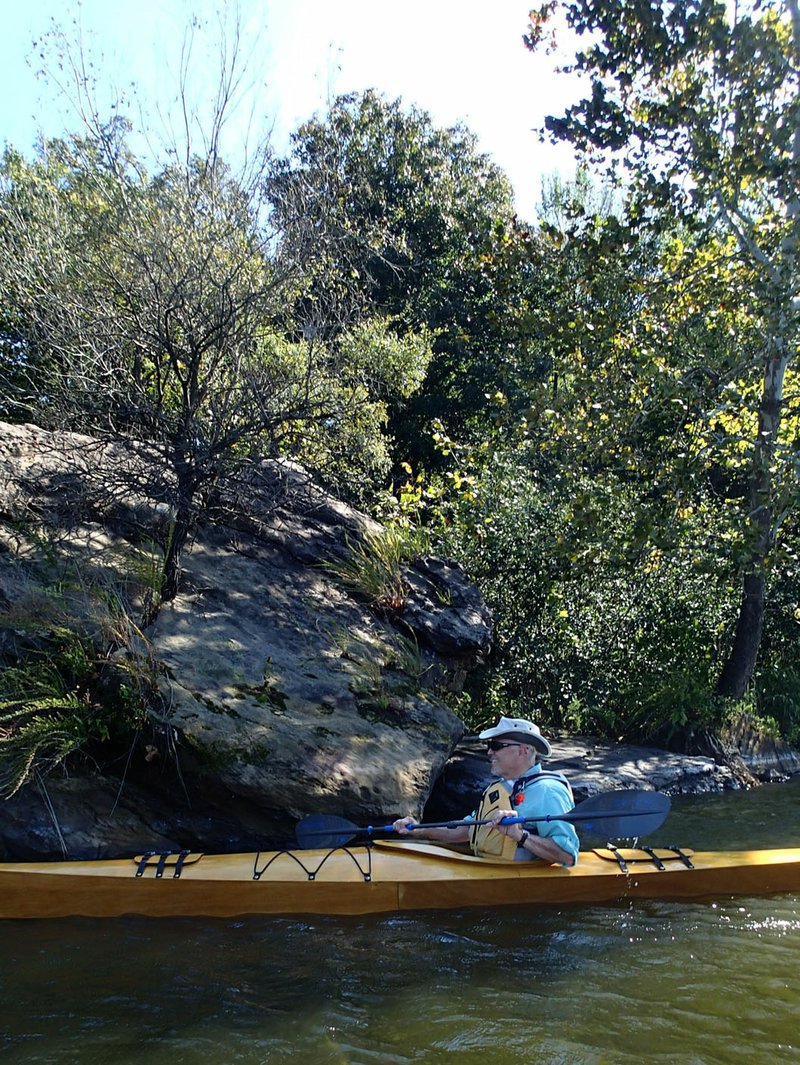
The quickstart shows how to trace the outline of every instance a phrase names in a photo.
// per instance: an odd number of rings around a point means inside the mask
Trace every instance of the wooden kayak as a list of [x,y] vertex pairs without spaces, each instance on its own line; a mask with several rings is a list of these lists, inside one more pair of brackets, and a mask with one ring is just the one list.
[[133,914],[155,917],[318,914],[353,915],[411,910],[518,905],[554,905],[610,903],[636,898],[686,900],[800,891],[800,849],[704,852],[667,848],[632,850],[601,849],[582,852],[577,867],[570,869],[533,862],[504,862],[479,858],[429,843],[381,841],[329,850],[294,850],[225,855],[191,853],[149,854],[130,859],[0,864],[0,918],[109,917]]

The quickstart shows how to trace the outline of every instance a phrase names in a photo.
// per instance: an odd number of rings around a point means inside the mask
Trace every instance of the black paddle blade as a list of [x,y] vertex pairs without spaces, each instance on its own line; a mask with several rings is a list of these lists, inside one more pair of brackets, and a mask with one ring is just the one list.
[[358,826],[347,820],[334,815],[317,814],[308,816],[298,823],[295,830],[298,846],[302,849],[329,849],[344,845],[353,839],[360,830]]
[[600,793],[583,802],[576,811],[575,824],[580,830],[611,838],[632,838],[646,835],[658,829],[667,817],[671,806],[670,799],[662,793],[645,791],[623,791]]

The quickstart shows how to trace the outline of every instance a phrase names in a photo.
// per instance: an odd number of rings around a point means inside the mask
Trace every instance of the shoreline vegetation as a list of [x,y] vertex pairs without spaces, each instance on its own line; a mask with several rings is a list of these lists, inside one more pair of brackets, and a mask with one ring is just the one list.
[[[0,168],[0,794],[7,805],[35,789],[42,803],[53,775],[110,777],[161,796],[173,812],[164,837],[181,837],[179,808],[192,809],[190,837],[206,811],[219,838],[270,831],[317,806],[344,809],[356,822],[380,811],[421,809],[460,737],[505,714],[533,717],[547,730],[710,758],[748,787],[747,736],[783,752],[800,745],[800,559],[798,543],[798,350],[800,17],[794,0],[728,8],[699,1],[641,12],[630,0],[564,0],[577,64],[592,81],[591,98],[546,121],[547,134],[574,145],[582,162],[574,180],[547,182],[535,222],[517,217],[508,180],[465,127],[439,128],[422,108],[369,91],[341,96],[296,129],[282,157],[256,128],[246,163],[224,156],[225,128],[247,69],[237,36],[219,42],[219,93],[202,129],[189,120],[158,129],[123,99],[106,115],[90,56],[57,27],[41,42],[44,82],[57,97],[69,71],[76,127],[25,152],[6,145]],[[557,4],[532,12],[527,47],[546,45]],[[177,96],[182,116],[197,115],[184,76]],[[62,846],[52,816],[46,847]]]
[[[494,622],[478,590],[454,562],[402,553],[396,536],[376,554],[381,529],[369,517],[319,490],[296,465],[263,467],[243,509],[234,508],[226,481],[216,486],[225,522],[199,524],[184,555],[182,585],[149,626],[140,622],[152,592],[157,530],[165,523],[162,509],[134,495],[108,491],[131,461],[127,449],[99,447],[90,438],[1,424],[0,457],[5,471],[0,576],[5,730],[2,738],[3,846],[11,857],[114,856],[133,848],[249,850],[265,839],[278,846],[291,841],[291,824],[312,811],[343,809],[364,824],[409,809],[450,817],[471,807],[487,780],[484,752],[459,741],[465,727],[459,711],[473,704],[466,687],[490,657]],[[676,794],[750,786],[797,772],[798,756],[781,740],[743,718],[719,738],[719,749],[693,755],[597,737],[587,742],[557,731],[555,765],[567,772],[581,796],[619,787],[650,787]],[[394,575],[389,582],[376,579],[382,564]],[[356,578],[371,553],[366,584]]]

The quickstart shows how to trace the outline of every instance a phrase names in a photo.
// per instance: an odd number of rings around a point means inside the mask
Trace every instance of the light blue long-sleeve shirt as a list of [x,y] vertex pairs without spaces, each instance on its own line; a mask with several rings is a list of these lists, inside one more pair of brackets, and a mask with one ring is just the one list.
[[[545,776],[541,779],[531,781],[520,794],[521,800],[513,809],[514,816],[523,817],[536,817],[566,813],[572,809],[574,804],[566,787],[556,779]],[[573,857],[573,864],[578,861],[579,841],[576,830],[569,821],[536,822],[523,826],[528,831],[550,839]],[[533,860],[534,856],[522,848],[517,848],[514,860]],[[542,772],[542,767],[537,764],[526,773],[526,777],[536,776]],[[503,780],[501,782],[511,794],[515,782]]]

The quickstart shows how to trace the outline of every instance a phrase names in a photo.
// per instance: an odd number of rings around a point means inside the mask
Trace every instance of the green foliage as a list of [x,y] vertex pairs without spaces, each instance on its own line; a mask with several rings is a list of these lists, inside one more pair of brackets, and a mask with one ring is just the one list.
[[[559,118],[549,117],[546,124],[555,136],[573,141],[577,146],[609,152],[626,169],[650,204],[684,210],[689,221],[701,222],[705,208],[727,215],[745,230],[766,209],[760,238],[768,238],[769,225],[780,223],[776,205],[788,202],[787,191],[793,187],[792,161],[795,154],[798,25],[792,3],[774,0],[729,6],[714,0],[687,0],[679,5],[656,3],[646,8],[630,0],[568,0],[562,5],[575,36],[575,66],[587,75],[592,93]],[[531,15],[540,24],[550,16],[557,5],[550,3]],[[534,33],[528,43],[535,48],[539,42]]]
[[800,571],[796,549],[797,518],[793,516],[784,532],[780,553],[782,557],[774,567],[759,664],[754,676],[750,694],[753,704],[749,711],[760,718],[768,718],[775,722],[780,735],[796,747],[800,747],[800,667],[798,663],[798,646],[800,642]]
[[104,662],[98,658],[90,641],[63,627],[52,632],[45,648],[19,665],[6,667],[0,674],[0,798],[9,798],[32,778],[42,776],[78,755],[88,756],[101,745],[127,738],[141,722],[143,710],[136,687],[120,682],[114,696],[101,692]]
[[408,586],[403,574],[403,568],[406,563],[426,553],[429,543],[425,530],[405,528],[401,526],[391,526],[374,533],[368,532],[360,542],[347,541],[348,553],[344,558],[338,558],[327,563],[327,568],[379,612],[401,613],[408,594]]
[[[338,318],[369,306],[393,317],[399,334],[429,329],[433,336],[433,355],[424,384],[412,394],[395,393],[389,404],[389,429],[398,459],[429,464],[439,462],[427,432],[436,418],[457,436],[484,424],[485,395],[501,386],[511,341],[524,342],[518,319],[526,273],[520,266],[527,231],[516,224],[508,180],[477,148],[476,139],[466,128],[438,129],[425,112],[368,92],[336,98],[325,117],[304,123],[294,136],[291,157],[277,165],[270,188],[275,211],[284,232],[284,245],[305,261],[306,284],[294,310],[299,328],[335,329]],[[286,224],[299,210],[315,221],[313,244],[304,243],[304,232]]]
[[[43,146],[31,162],[7,150],[0,175],[0,414],[112,434],[168,476],[135,488],[170,504],[174,515],[160,558],[144,550],[130,567],[157,603],[175,590],[181,550],[215,480],[267,455],[297,458],[334,492],[367,507],[380,498],[388,529],[355,542],[331,569],[376,611],[398,615],[408,594],[403,568],[435,538],[476,577],[495,615],[497,651],[457,706],[473,728],[499,713],[535,713],[557,728],[675,741],[723,721],[729,705],[714,688],[740,634],[739,586],[749,576],[768,592],[758,667],[738,670],[751,710],[792,738],[800,735],[797,525],[797,380],[789,365],[796,350],[800,212],[796,196],[800,22],[777,0],[732,7],[709,0],[643,5],[632,0],[564,0],[568,25],[577,32],[575,66],[590,78],[590,96],[548,125],[552,133],[615,163],[629,185],[616,199],[596,193],[585,170],[573,184],[551,183],[535,230],[515,219],[508,183],[465,128],[437,129],[427,114],[369,92],[335,99],[326,116],[299,127],[289,156],[248,180],[229,171],[212,147],[206,158],[180,151],[149,171],[131,153],[124,119]],[[128,708],[117,721],[95,691],[101,665],[64,641],[37,662],[7,673],[2,722],[7,791],[38,769],[89,754],[104,737],[125,733],[146,689],[146,667],[118,689]],[[399,646],[375,660],[361,647],[346,652],[370,711],[391,717],[405,688],[387,684],[392,670],[417,682],[424,671],[418,647]],[[542,40],[555,3],[532,13],[531,45]],[[122,621],[107,632],[109,644],[127,647],[135,636]]]
[[[767,602],[767,575],[786,510],[797,506],[793,448],[787,452],[781,441],[785,375],[798,347],[797,293],[800,287],[800,206],[797,194],[797,174],[800,163],[800,118],[796,107],[800,85],[800,18],[795,0],[756,0],[732,6],[712,0],[642,5],[636,0],[565,0],[563,7],[575,42],[575,68],[585,75],[591,92],[563,115],[546,119],[549,132],[610,163],[630,184],[631,220],[640,229],[659,234],[679,221],[689,232],[700,236],[695,278],[707,244],[727,245],[728,275],[746,275],[741,311],[750,319],[744,330],[759,343],[743,347],[739,377],[749,385],[754,370],[759,379],[755,424],[743,467],[746,490],[739,505],[741,606],[730,647],[716,684],[721,697],[742,698],[754,674]],[[736,317],[725,304],[693,300],[712,343],[721,338],[715,327]],[[535,48],[543,41],[545,27],[558,5],[548,1],[533,13],[528,46]],[[723,398],[730,410],[733,391]]]
[[337,357],[342,373],[361,383],[369,396],[374,398],[385,397],[407,399],[417,391],[424,380],[432,356],[430,331],[423,325],[416,333],[398,332],[393,328],[397,324],[388,319],[373,319],[367,320],[348,330],[340,337],[336,346]]
[[[389,466],[386,426],[390,402],[406,400],[422,382],[431,356],[429,332],[380,316],[339,316],[312,329],[287,319],[286,308],[310,282],[286,245],[276,251],[261,179],[245,184],[215,155],[167,164],[151,175],[127,148],[128,124],[117,120],[103,132],[43,144],[32,163],[7,150],[0,171],[0,281],[9,339],[0,343],[0,379],[10,412],[56,427],[80,428],[103,438],[122,439],[153,469],[166,468],[165,476],[136,488],[172,505],[174,517],[155,606],[175,595],[181,554],[209,484],[253,459],[278,453],[298,458],[344,496],[365,503]],[[302,215],[292,221],[302,227],[311,223]],[[145,471],[137,470],[130,479],[141,481]]]
[[[658,237],[638,231],[624,211],[603,219],[586,213],[587,196],[578,188],[573,198],[560,190],[561,214],[546,222],[531,249],[540,275],[528,308],[540,359],[518,364],[517,390],[495,396],[496,430],[480,447],[467,447],[441,435],[451,461],[450,490],[438,503],[448,550],[454,550],[480,583],[495,614],[499,648],[478,703],[494,712],[531,707],[563,727],[648,739],[684,736],[724,718],[726,702],[714,690],[737,623],[738,580],[758,534],[746,519],[749,487],[743,457],[753,454],[764,322],[750,300],[754,271],[732,254],[731,243],[715,234],[698,239],[686,227],[665,225]],[[798,492],[787,468],[797,444],[792,407],[788,405],[774,454],[785,463],[776,531],[775,579],[786,566]],[[777,649],[769,637],[763,666],[773,675]],[[792,371],[787,372],[786,398],[793,397]],[[796,630],[786,659],[796,653]],[[758,700],[770,698],[759,684]],[[535,659],[527,647],[535,639]]]
[[427,332],[397,334],[394,323],[387,319],[369,319],[344,330],[336,339],[289,344],[275,339],[271,343],[289,354],[287,373],[299,374],[298,386],[321,413],[317,418],[298,421],[294,426],[285,428],[279,443],[280,451],[297,459],[335,493],[362,506],[371,503],[390,466],[389,441],[385,433],[389,400],[412,394],[419,387],[431,357],[430,338]]
[[467,567],[493,608],[498,641],[481,699],[487,713],[530,713],[555,727],[639,739],[663,739],[691,732],[714,715],[713,674],[732,609],[730,566],[718,561],[708,546],[714,527],[713,511],[686,515],[674,523],[669,543],[663,536],[668,501],[647,497],[648,489],[609,476],[593,481],[564,471],[544,479],[519,456],[497,459],[474,480],[473,500],[455,505],[445,545]]

